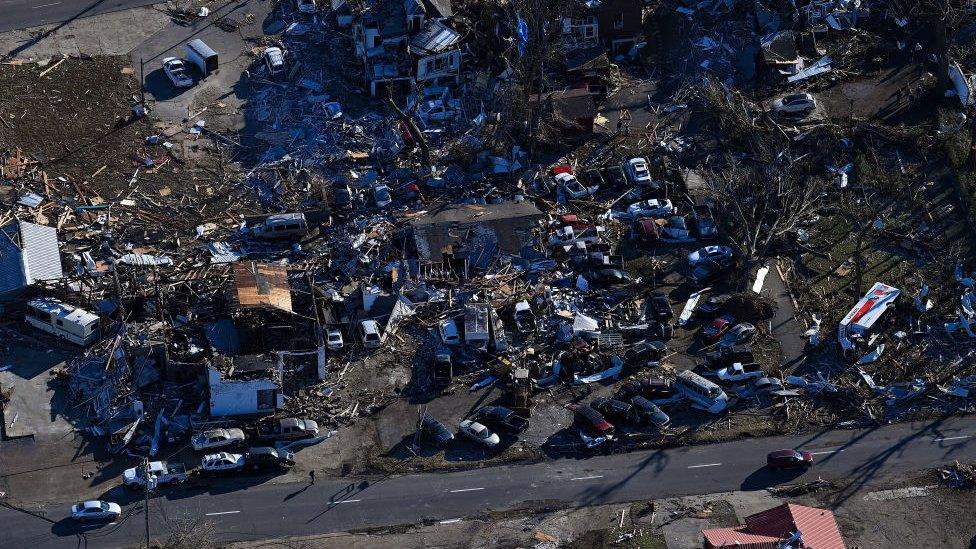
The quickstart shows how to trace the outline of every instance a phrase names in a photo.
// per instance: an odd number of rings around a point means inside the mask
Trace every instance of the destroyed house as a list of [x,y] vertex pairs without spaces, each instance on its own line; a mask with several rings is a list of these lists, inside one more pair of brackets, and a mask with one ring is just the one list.
[[0,296],[10,295],[38,281],[59,279],[63,275],[56,228],[16,220],[0,229],[0,284]]
[[366,82],[372,96],[385,96],[387,88],[397,95],[407,95],[412,89],[415,81],[420,80],[437,86],[457,83],[461,57],[457,46],[461,35],[448,23],[453,11],[449,0],[405,0],[401,2],[374,2],[366,9],[361,10],[359,17],[353,25],[353,37],[357,55],[364,64]]
[[529,202],[504,202],[496,204],[446,204],[433,208],[424,215],[412,221],[410,228],[416,253],[422,262],[433,263],[460,261],[464,268],[486,269],[498,255],[520,256],[525,248],[533,243],[534,233],[545,216],[535,205]]
[[740,549],[777,549],[781,548],[846,549],[832,512],[828,510],[787,503],[777,507],[745,517],[745,525],[728,528],[703,529],[704,545],[706,549],[733,548]]
[[546,93],[541,96],[533,95],[529,97],[530,105],[541,104],[541,109],[544,117],[564,135],[577,135],[594,133],[594,121],[597,115],[596,104],[588,88],[577,88]]
[[564,16],[562,21],[564,40],[569,49],[599,45],[613,55],[625,54],[640,41],[643,31],[643,3],[639,0],[586,0],[579,2],[575,14]]
[[239,352],[243,354],[267,352],[273,350],[284,350],[307,349],[315,347],[311,324],[305,319],[294,312],[287,269],[283,266],[250,261],[234,264],[231,302],[235,307],[233,313],[233,323],[237,333],[236,340],[240,342]]
[[278,385],[270,379],[240,380],[224,380],[216,369],[210,368],[208,372],[208,412],[211,417],[254,416],[273,414],[275,410],[283,406],[283,396]]

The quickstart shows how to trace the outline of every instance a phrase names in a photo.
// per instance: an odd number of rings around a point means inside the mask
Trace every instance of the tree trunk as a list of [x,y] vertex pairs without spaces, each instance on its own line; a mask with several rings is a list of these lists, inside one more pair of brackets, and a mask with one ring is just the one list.
[[400,108],[393,99],[391,92],[387,98],[387,103],[393,109],[397,116],[408,128],[421,150],[422,154],[422,159],[424,167],[430,167],[432,163],[432,157],[430,148],[423,133],[421,132],[414,119]]

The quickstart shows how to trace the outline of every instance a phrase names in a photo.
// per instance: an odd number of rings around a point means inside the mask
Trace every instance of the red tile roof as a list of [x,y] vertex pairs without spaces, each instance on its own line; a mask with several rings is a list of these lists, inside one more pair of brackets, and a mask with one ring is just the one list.
[[744,526],[733,528],[717,528],[703,531],[707,547],[715,548],[724,547],[736,547],[740,549],[775,549],[778,541],[787,539],[795,532],[799,531],[802,537],[803,547],[818,549],[846,549],[832,512],[828,510],[787,503],[777,507],[746,517]]

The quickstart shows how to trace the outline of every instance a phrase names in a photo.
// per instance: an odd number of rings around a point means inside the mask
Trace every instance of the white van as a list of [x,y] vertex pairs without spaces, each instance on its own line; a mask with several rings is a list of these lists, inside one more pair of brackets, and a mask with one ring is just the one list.
[[680,371],[672,385],[676,392],[689,399],[692,403],[693,407],[707,411],[714,414],[718,414],[724,411],[728,405],[728,397],[718,385],[689,370]]
[[359,323],[359,334],[365,348],[370,349],[374,349],[380,347],[382,342],[380,332],[380,328],[378,324],[375,320],[364,320]]
[[100,336],[99,317],[91,313],[49,298],[39,298],[29,300],[25,319],[28,324],[36,328],[78,345],[87,346],[98,340]]
[[308,232],[308,226],[304,213],[295,213],[277,214],[269,216],[253,228],[252,233],[255,237],[270,239],[283,238],[300,237],[305,236]]
[[217,71],[219,65],[218,54],[200,39],[194,39],[185,44],[185,56],[187,60],[195,65],[201,72],[204,77]]

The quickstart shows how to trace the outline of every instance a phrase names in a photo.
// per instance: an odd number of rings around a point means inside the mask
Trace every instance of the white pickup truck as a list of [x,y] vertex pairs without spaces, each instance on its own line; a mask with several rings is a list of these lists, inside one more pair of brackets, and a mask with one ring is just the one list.
[[751,379],[757,379],[765,375],[760,366],[756,363],[745,364],[737,362],[728,367],[717,370],[717,378],[723,381],[739,382]]
[[[156,485],[176,484],[181,483],[188,479],[189,476],[183,463],[168,463],[165,461],[154,461],[149,463],[149,471],[153,478]],[[139,466],[127,469],[123,473],[123,486],[133,488],[145,486],[146,482],[146,472],[144,466]]]

